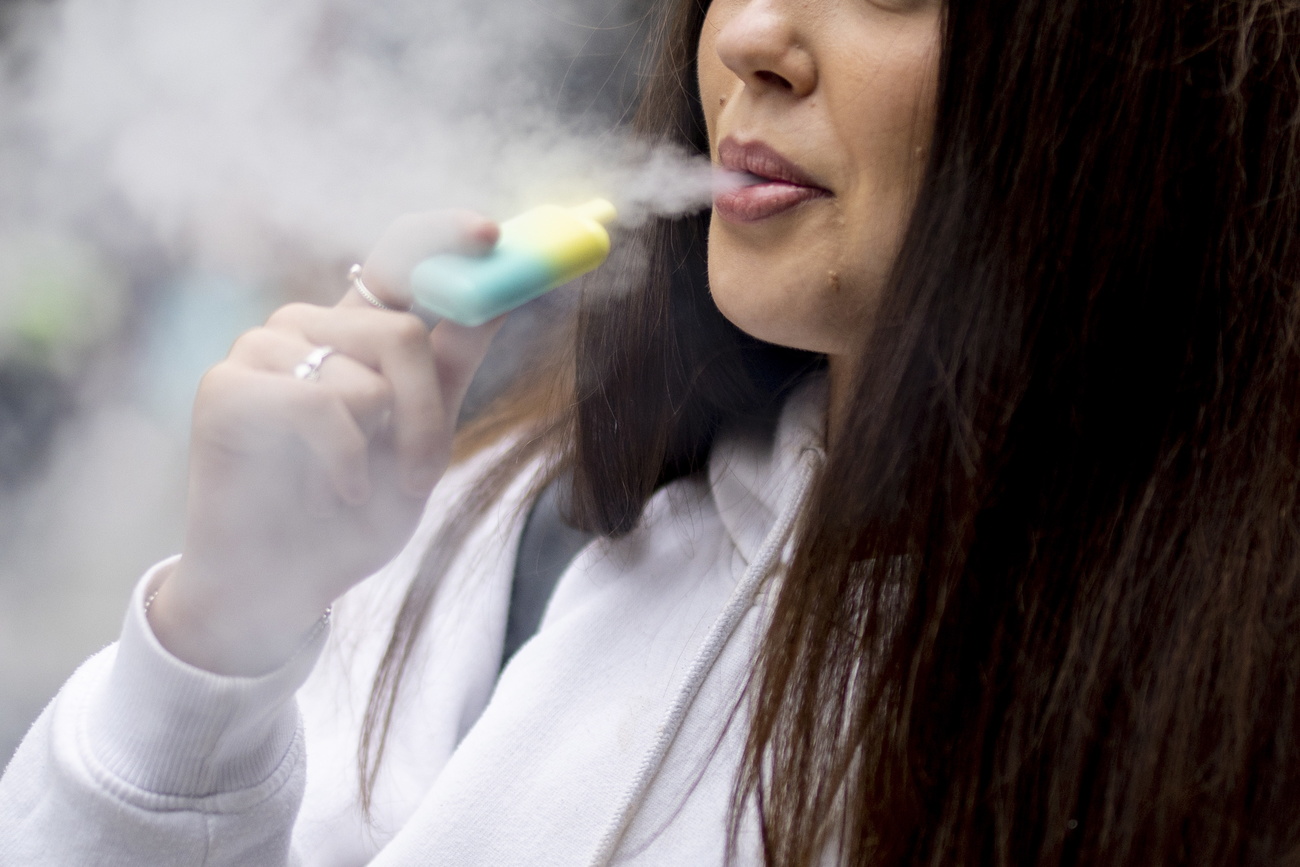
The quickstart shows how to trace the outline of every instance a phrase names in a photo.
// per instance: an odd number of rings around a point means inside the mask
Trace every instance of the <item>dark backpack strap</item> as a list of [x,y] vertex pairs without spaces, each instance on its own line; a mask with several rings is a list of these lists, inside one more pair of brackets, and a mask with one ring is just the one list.
[[593,539],[595,535],[575,529],[564,522],[559,505],[563,479],[558,479],[548,486],[536,500],[526,520],[519,547],[513,578],[502,663],[502,668],[515,653],[537,630],[546,607],[560,577],[582,548]]

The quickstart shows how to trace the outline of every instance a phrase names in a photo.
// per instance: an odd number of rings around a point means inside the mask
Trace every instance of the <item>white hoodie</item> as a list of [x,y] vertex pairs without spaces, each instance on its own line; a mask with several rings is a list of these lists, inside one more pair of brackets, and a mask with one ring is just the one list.
[[[356,748],[370,683],[397,607],[430,539],[445,516],[494,456],[489,453],[455,468],[440,484],[412,544],[387,567],[340,600],[332,628],[320,627],[293,661],[261,678],[228,678],[197,670],[168,655],[149,631],[142,604],[164,567],[149,572],[136,588],[120,641],[92,658],[74,674],[26,737],[0,782],[0,866],[267,865],[413,867],[417,865],[711,865],[724,861],[728,810],[747,723],[742,693],[764,622],[770,575],[781,566],[797,514],[820,462],[825,388],[812,382],[789,399],[774,436],[741,431],[721,438],[710,460],[708,479],[683,479],[655,494],[638,529],[616,542],[596,541],[578,556],[558,584],[539,629],[498,676],[514,565],[531,473],[526,471],[470,537],[445,578],[403,687],[369,824],[357,810]],[[738,864],[759,862],[753,816],[742,829]]]

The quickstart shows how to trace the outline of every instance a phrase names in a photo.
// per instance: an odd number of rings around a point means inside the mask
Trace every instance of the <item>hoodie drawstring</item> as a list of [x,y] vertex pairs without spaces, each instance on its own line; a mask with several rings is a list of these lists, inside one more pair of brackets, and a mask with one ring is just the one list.
[[707,676],[744,616],[754,604],[764,580],[774,569],[793,531],[820,462],[820,451],[813,448],[805,448],[800,457],[790,495],[754,559],[723,610],[710,629],[675,698],[657,729],[656,736],[639,765],[635,777],[625,791],[592,856],[587,862],[590,867],[605,867],[610,863],[632,818],[647,794],[653,777],[665,758]]

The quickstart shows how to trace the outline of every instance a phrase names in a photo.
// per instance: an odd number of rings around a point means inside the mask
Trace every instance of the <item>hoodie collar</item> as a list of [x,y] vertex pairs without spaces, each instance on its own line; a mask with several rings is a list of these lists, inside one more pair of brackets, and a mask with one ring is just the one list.
[[775,428],[736,427],[723,433],[714,448],[709,463],[709,475],[712,495],[724,526],[746,563],[752,563],[778,516],[787,508],[797,508],[799,504],[787,502],[802,454],[810,450],[816,452],[819,462],[824,459],[825,420],[829,390],[824,375],[816,375],[797,387],[786,400]]

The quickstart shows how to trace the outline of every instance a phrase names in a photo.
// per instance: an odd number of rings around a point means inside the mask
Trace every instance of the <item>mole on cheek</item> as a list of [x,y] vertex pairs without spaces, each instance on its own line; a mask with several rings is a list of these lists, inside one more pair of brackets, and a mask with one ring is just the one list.
[[832,292],[838,292],[840,289],[840,276],[838,272],[839,271],[831,270],[827,272],[828,284],[828,289]]

